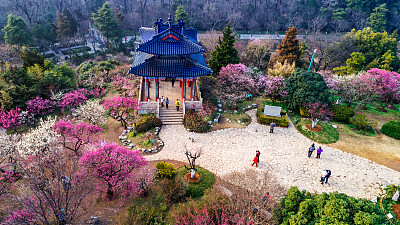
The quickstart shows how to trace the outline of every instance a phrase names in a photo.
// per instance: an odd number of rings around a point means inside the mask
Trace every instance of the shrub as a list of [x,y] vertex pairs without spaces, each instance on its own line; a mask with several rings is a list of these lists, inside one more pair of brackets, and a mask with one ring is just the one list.
[[162,187],[163,185],[163,190],[165,197],[166,202],[169,203],[176,203],[184,201],[186,199],[187,195],[189,189],[188,182],[183,176],[176,176],[175,179],[165,179],[161,181]]
[[156,127],[160,127],[162,126],[162,122],[160,119],[155,116],[155,114],[150,114],[149,116],[145,117],[145,119],[141,121],[138,122],[135,126],[135,128],[136,132],[140,133],[142,132],[146,132],[151,129]]
[[175,173],[175,169],[173,164],[171,163],[167,164],[164,160],[163,162],[159,162],[155,165],[156,171],[156,178],[171,178],[173,177]]
[[183,122],[186,129],[189,129],[195,131],[193,132],[197,132],[201,133],[206,132],[210,130],[210,126],[208,122],[204,120],[202,116],[194,110],[190,110],[186,111]]
[[304,117],[309,117],[310,115],[310,114],[309,110],[305,107],[301,107],[300,110],[300,115]]
[[332,111],[334,115],[333,118],[334,121],[349,123],[350,119],[351,118],[355,116],[355,112],[352,108],[342,105],[338,105],[334,104],[332,107]]
[[382,133],[393,138],[400,140],[400,121],[396,121],[392,120],[384,124],[381,129]]
[[354,124],[355,125],[357,129],[361,130],[366,131],[370,130],[377,125],[377,121],[372,121],[368,119],[367,119],[365,114],[357,114],[356,116],[350,119],[350,123]]
[[282,110],[281,113],[282,117],[275,117],[271,116],[263,115],[263,108],[259,107],[257,110],[257,114],[258,122],[262,124],[270,124],[273,120],[278,126],[287,127],[288,127],[289,123],[289,119],[288,119],[287,115],[282,115]]

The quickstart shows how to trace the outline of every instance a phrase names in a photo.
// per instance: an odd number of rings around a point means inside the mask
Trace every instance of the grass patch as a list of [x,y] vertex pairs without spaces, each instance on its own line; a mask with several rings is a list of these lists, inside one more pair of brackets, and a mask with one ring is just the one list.
[[320,132],[315,132],[311,131],[304,127],[306,126],[304,125],[311,124],[311,121],[308,119],[303,119],[299,116],[293,116],[292,114],[291,119],[299,132],[303,134],[303,135],[316,142],[323,144],[329,144],[337,142],[339,139],[339,132],[329,124],[318,122],[318,125],[322,127],[322,131]]
[[[193,183],[189,183],[189,187],[188,196],[192,197],[193,198],[199,198],[203,196],[205,191],[213,186],[215,179],[214,175],[212,173],[205,169],[200,167],[197,167],[197,173],[199,174],[200,178],[199,182]],[[176,169],[176,172],[177,176],[183,176],[188,172],[186,168],[184,167],[180,167]]]
[[238,113],[234,113],[234,111],[233,110],[229,110],[226,112],[221,113],[221,116],[226,119],[227,118],[229,118],[232,122],[233,123],[237,123],[237,121],[243,122],[245,123],[244,126],[246,126],[250,124],[251,122],[251,117],[245,113],[239,113],[239,110]]

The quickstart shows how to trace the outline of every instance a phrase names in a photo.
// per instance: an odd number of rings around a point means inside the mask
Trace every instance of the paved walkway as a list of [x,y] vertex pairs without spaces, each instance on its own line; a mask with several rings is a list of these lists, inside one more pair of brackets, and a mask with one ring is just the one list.
[[[164,149],[158,154],[146,156],[147,160],[176,160],[185,162],[187,157],[183,154],[185,142],[188,147],[203,146],[203,155],[197,160],[199,165],[222,177],[233,172],[243,172],[248,169],[258,172],[270,171],[282,185],[287,187],[295,186],[313,193],[339,191],[355,197],[361,197],[372,199],[380,192],[379,188],[381,184],[399,183],[400,173],[391,169],[355,155],[350,154],[334,148],[322,146],[324,151],[321,155],[321,159],[315,159],[315,153],[313,158],[307,158],[308,148],[312,142],[297,131],[291,123],[288,129],[277,127],[274,134],[269,134],[269,126],[260,125],[256,121],[256,110],[247,111],[252,119],[252,123],[244,129],[235,128],[219,130],[203,134],[195,134],[195,144],[190,143],[189,134],[182,126],[164,126],[160,133],[160,137],[165,143]],[[330,169],[332,173],[329,185],[322,186],[319,182],[320,174],[323,169]],[[261,163],[258,168],[250,167],[256,150],[260,150],[261,154],[260,159]]]

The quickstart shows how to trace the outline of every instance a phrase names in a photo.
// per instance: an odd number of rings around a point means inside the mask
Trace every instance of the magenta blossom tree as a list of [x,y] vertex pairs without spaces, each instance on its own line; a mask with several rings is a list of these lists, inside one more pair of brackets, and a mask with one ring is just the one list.
[[314,103],[310,103],[307,105],[307,109],[309,110],[311,121],[312,119],[312,127],[315,128],[319,120],[329,120],[332,116],[333,118],[333,114],[325,104],[321,104],[320,102],[316,102]]
[[103,107],[107,110],[109,110],[110,114],[120,121],[122,126],[126,129],[127,129],[127,125],[129,121],[133,120],[135,115],[135,111],[139,110],[140,109],[140,105],[139,104],[135,98],[118,96],[110,99],[105,100]]
[[31,100],[27,103],[27,109],[30,114],[36,116],[40,116],[48,114],[54,111],[55,107],[55,103],[52,101],[48,99],[44,99],[40,97],[36,97],[35,99]]
[[369,72],[361,74],[360,79],[365,81],[365,82],[370,84],[375,94],[375,98],[373,99],[380,103],[381,111],[387,112],[386,108],[391,104],[400,101],[400,74],[395,72],[391,72],[374,68],[367,71]]
[[229,64],[225,67],[222,67],[220,72],[216,79],[217,79],[217,85],[222,93],[236,94],[237,96],[256,92],[255,91],[255,82],[248,74],[248,70],[245,65],[241,64]]
[[147,165],[147,162],[139,151],[133,151],[125,147],[121,147],[116,143],[106,143],[97,149],[97,151],[88,151],[80,160],[80,165],[86,168],[86,173],[90,176],[94,176],[98,181],[97,188],[101,191],[105,191],[107,194],[107,199],[112,200],[117,194],[121,194],[121,196],[126,197],[133,193],[138,193],[138,186],[134,178],[134,172],[141,167]]
[[87,90],[82,88],[82,89],[72,91],[66,94],[65,95],[59,103],[59,107],[63,109],[61,110],[65,110],[65,108],[69,109],[77,107],[79,105],[87,100],[86,94],[89,92]]
[[285,96],[287,95],[287,93],[284,89],[286,85],[285,83],[285,79],[284,77],[276,76],[264,76],[259,79],[259,80],[258,84],[259,88],[263,90],[266,96],[270,98],[272,102],[272,106],[277,101],[281,99]]
[[22,109],[17,108],[16,109],[12,109],[9,111],[2,111],[0,108],[0,129],[9,129],[7,128],[13,129],[16,133],[17,131],[17,127],[21,125],[21,122],[19,114],[20,114],[21,110]]
[[77,155],[79,155],[79,150],[83,147],[90,144],[94,143],[100,135],[100,133],[104,131],[100,126],[87,123],[83,122],[75,124],[71,121],[61,120],[56,123],[53,129],[59,134],[61,135],[61,139],[64,147],[72,151]]
[[126,97],[128,96],[132,96],[133,92],[131,91],[134,89],[134,85],[132,81],[125,77],[118,74],[112,78],[112,86],[118,90],[119,90],[120,94],[121,95]]

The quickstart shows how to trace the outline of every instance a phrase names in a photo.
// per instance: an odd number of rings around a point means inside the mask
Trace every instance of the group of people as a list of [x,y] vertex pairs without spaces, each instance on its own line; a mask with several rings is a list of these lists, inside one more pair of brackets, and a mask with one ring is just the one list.
[[[160,100],[161,104],[161,108],[165,107],[164,106],[164,102],[165,104],[167,109],[168,109],[169,101],[168,97],[164,98],[164,96],[162,96],[162,98]],[[176,103],[175,103],[177,111],[179,111],[180,103],[179,99],[177,99]]]
[[[331,171],[326,169],[321,172],[321,179],[320,181],[323,186],[324,182],[326,185],[328,182],[328,180],[331,175]],[[308,157],[310,158],[315,150],[315,145],[313,142],[309,149],[308,153]],[[321,154],[323,151],[323,150],[320,145],[320,147],[317,150],[317,156],[314,158],[320,159]]]

